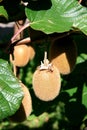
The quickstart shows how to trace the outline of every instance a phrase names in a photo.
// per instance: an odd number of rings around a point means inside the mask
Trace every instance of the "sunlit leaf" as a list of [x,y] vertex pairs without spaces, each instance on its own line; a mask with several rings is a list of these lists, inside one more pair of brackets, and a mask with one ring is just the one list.
[[13,72],[12,72],[10,67],[7,61],[5,61],[1,59],[0,60],[0,120],[1,120],[9,116],[10,116],[16,112],[20,105],[21,101],[23,97],[23,93],[20,86],[19,82],[15,77],[13,74]]
[[[51,0],[52,4],[49,9],[39,9],[39,10],[35,7],[34,9],[33,4],[29,6],[29,9],[28,7],[25,9],[26,15],[31,23],[30,25],[33,29],[40,30],[48,34],[50,33],[57,32],[63,32],[71,30],[74,28],[78,28],[80,30],[84,33],[87,34],[87,9],[79,4],[78,1],[74,0],[61,0],[63,1],[59,0]],[[46,4],[45,2],[44,4]]]
[[82,101],[82,105],[83,103],[86,107],[87,109],[87,85],[85,84],[84,85],[83,94]]
[[84,62],[86,59],[87,61],[87,54],[83,53],[81,53],[77,58],[77,64]]
[[4,18],[8,19],[8,16],[7,12],[3,6],[0,6],[0,17],[4,17]]

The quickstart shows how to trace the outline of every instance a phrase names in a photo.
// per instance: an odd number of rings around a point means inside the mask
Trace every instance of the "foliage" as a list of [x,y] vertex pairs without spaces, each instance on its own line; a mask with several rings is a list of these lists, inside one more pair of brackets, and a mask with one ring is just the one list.
[[6,11],[3,6],[0,6],[0,16],[2,17],[6,17],[4,18],[8,19],[8,15]]
[[35,29],[40,30],[48,34],[50,33],[57,32],[63,32],[71,30],[74,30],[74,28],[78,28],[80,30],[84,33],[87,34],[87,23],[86,25],[87,21],[86,22],[87,18],[87,10],[86,8],[81,6],[78,2],[79,1],[73,0],[68,1],[66,0],[61,0],[63,1],[57,0],[53,0],[49,1],[49,0],[45,3],[48,4],[49,4],[50,8],[49,6],[46,10],[46,6],[42,8],[38,5],[40,3],[37,3],[37,6],[36,6],[32,3],[31,5],[31,2],[29,8],[27,8],[25,9],[27,17],[29,18],[30,22],[30,26]]
[[[0,57],[0,119],[2,122],[7,118],[6,122],[9,122],[9,117],[13,115],[19,108],[21,104],[24,94],[21,88],[20,84],[20,80],[28,87],[32,98],[32,103],[33,109],[31,115],[28,117],[27,122],[24,122],[24,125],[26,125],[30,128],[38,128],[42,129],[46,128],[62,130],[68,129],[71,130],[75,129],[79,130],[83,130],[83,128],[87,126],[86,122],[87,116],[87,43],[86,45],[87,39],[87,9],[85,0],[80,3],[76,0],[22,0],[24,1],[18,0],[19,1],[13,0],[0,0],[0,23],[7,23],[22,20],[29,19],[28,29],[23,26],[22,30],[20,29],[10,38],[15,40],[14,36],[17,37],[21,31],[26,31],[25,35],[22,39],[28,36],[31,38],[31,43],[34,48],[35,52],[35,57],[24,67],[17,67],[18,75],[15,76],[13,62],[9,62],[9,52],[11,52],[14,47],[21,39],[19,39],[15,42],[10,40],[9,43],[0,43]],[[76,65],[74,69],[70,74],[66,75],[61,75],[61,88],[60,93],[57,98],[52,101],[46,102],[39,100],[35,95],[33,91],[32,84],[33,73],[34,73],[37,67],[43,59],[44,51],[47,51],[49,54],[49,49],[52,41],[56,39],[58,40],[65,37],[69,35],[76,44],[78,53],[77,58]],[[27,1],[29,5],[25,5]]]
[[1,59],[0,60],[0,100],[1,98],[0,103],[0,120],[1,120],[7,117],[8,116],[9,116],[15,113],[16,109],[18,109],[20,105],[23,95],[23,93],[20,87],[20,85],[18,81],[13,74],[10,67],[7,62],[8,61],[5,61]]

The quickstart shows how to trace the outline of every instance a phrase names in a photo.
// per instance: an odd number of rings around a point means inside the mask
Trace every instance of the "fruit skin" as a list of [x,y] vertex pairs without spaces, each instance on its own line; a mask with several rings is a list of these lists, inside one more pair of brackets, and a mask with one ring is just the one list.
[[49,52],[49,60],[59,69],[60,73],[64,75],[68,74],[72,72],[75,66],[76,62],[77,54],[77,50],[76,45],[72,40],[70,37],[64,37],[64,38],[54,41],[51,46]]
[[30,46],[23,44],[25,45],[18,45],[14,46],[13,57],[14,55],[14,64],[19,67],[22,67],[28,64],[29,60],[33,59],[33,58],[35,54],[35,52],[32,46],[28,45]]
[[33,59],[35,55],[35,51],[33,47],[34,46],[28,45],[28,50],[30,53],[30,60],[32,60]]
[[50,101],[57,97],[59,93],[61,85],[60,73],[59,73],[58,69],[54,66],[52,66],[52,71],[50,70],[43,70],[37,69],[35,72],[33,76],[33,89],[35,93],[36,96],[41,100],[46,101]]
[[32,101],[31,96],[27,87],[22,83],[21,82],[21,86],[22,88],[24,93],[24,97],[20,106],[20,107],[15,114],[10,117],[10,120],[14,122],[22,122],[27,119],[27,117],[31,114],[32,110]]
[[28,46],[26,45],[16,45],[18,46],[14,46],[14,50],[13,54],[14,58],[14,64],[19,67],[23,67],[24,66],[28,63],[29,59],[29,57]]

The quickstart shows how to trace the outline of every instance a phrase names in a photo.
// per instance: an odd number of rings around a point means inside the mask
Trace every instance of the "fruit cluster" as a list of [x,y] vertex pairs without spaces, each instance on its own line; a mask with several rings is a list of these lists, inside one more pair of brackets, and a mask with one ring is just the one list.
[[[64,38],[57,40],[55,40],[51,45],[50,43],[49,52],[49,60],[47,58],[47,52],[45,52],[43,61],[41,61],[41,65],[38,67],[37,68],[33,75],[32,83],[34,94],[35,92],[36,97],[43,101],[51,101],[56,98],[59,94],[61,86],[61,74],[64,75],[71,73],[74,68],[76,61],[77,53],[76,44],[68,37],[64,37]],[[32,45],[30,43],[28,44],[19,44],[15,45],[11,54],[10,55],[10,60],[14,67],[15,66],[22,67],[26,65],[30,60],[34,58],[35,54],[35,51]],[[25,120],[30,114],[32,111],[32,99],[30,95],[29,91],[26,86],[22,83],[20,83],[22,88],[24,92],[24,97],[22,101],[21,105],[19,109],[11,118],[12,121],[16,121],[20,122]],[[16,117],[20,117],[20,119],[18,118]],[[48,61],[50,60],[50,62]]]
[[[33,59],[35,55],[35,51],[33,47],[30,43],[26,44],[25,43],[27,42],[23,42],[26,40],[22,40],[18,42],[17,43],[12,49],[11,47],[10,60],[13,65],[14,74],[16,75],[17,71],[16,70],[17,68],[15,67],[23,67],[27,65],[29,61]],[[32,101],[30,93],[27,87],[20,81],[19,81],[21,86],[24,93],[24,97],[20,106],[20,107],[15,114],[10,117],[11,121],[17,122],[21,122],[23,121],[31,114],[32,110]]]

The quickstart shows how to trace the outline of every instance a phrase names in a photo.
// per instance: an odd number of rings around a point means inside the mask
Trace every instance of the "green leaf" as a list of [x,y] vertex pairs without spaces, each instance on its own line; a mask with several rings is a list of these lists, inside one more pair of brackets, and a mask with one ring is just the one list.
[[52,6],[48,9],[38,9],[40,10],[34,9],[33,4],[28,8],[27,6],[25,9],[26,15],[28,18],[30,22],[30,25],[33,29],[40,30],[48,34],[55,32],[60,32],[58,33],[68,31],[74,28],[78,28],[80,30],[84,33],[87,34],[87,9],[79,4],[78,1],[74,0],[61,0],[63,1],[59,0],[51,0],[52,4]]
[[4,17],[4,18],[8,19],[8,15],[4,7],[2,6],[0,6],[0,17]]
[[11,70],[11,69],[7,61],[0,59],[0,120],[1,120],[9,116],[10,116],[15,113],[20,106],[23,96],[23,93],[21,87],[17,78],[16,78]]
[[83,94],[82,101],[82,105],[83,103],[86,107],[87,109],[87,85],[85,84],[84,85]]
[[82,63],[87,60],[87,54],[83,53],[81,53],[77,58],[77,64]]

